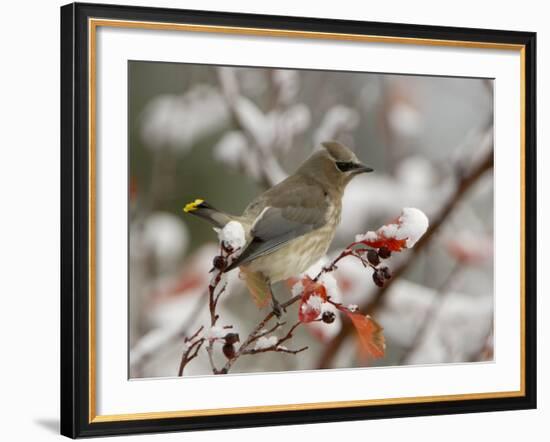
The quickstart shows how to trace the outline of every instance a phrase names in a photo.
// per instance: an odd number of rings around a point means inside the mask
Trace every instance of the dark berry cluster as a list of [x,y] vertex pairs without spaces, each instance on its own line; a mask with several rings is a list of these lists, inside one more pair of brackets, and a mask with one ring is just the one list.
[[322,321],[325,323],[329,324],[334,322],[335,320],[335,313],[334,313],[330,311],[324,311],[321,317]]
[[227,260],[224,256],[218,255],[219,256],[215,256],[213,260],[213,267],[219,270],[223,270],[227,265]]
[[392,275],[388,267],[386,266],[380,266],[381,260],[388,259],[391,255],[391,250],[384,246],[377,250],[371,249],[367,252],[366,257],[370,264],[374,267],[374,271],[372,277],[375,284],[379,287],[384,287],[385,281],[391,279]]

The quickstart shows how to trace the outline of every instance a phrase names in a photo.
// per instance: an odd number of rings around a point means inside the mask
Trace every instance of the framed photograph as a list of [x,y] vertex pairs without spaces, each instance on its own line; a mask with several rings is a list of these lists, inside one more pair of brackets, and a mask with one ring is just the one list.
[[536,408],[536,318],[535,33],[89,4],[72,4],[61,7],[61,434],[71,437],[226,428]]

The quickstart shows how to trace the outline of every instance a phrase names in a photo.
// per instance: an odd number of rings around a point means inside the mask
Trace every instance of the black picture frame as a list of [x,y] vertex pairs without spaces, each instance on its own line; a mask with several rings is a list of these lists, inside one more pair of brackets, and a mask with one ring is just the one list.
[[[536,33],[524,32],[337,20],[141,7],[74,3],[61,7],[61,434],[72,438],[137,433],[230,428],[432,415],[536,408],[536,137]],[[88,21],[91,17],[96,18],[171,23],[179,23],[250,28],[368,35],[522,45],[524,49],[525,115],[524,139],[525,149],[525,202],[524,206],[525,256],[524,289],[525,293],[524,396],[383,405],[359,407],[249,413],[245,414],[97,422],[90,421],[89,368],[89,261],[90,247],[88,234],[89,222],[89,158],[87,148],[89,136]]]

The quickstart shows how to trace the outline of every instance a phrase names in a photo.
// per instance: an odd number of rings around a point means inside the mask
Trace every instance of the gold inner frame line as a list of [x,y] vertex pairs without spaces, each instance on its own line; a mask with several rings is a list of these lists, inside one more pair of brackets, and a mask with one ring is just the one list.
[[[89,228],[88,232],[89,250],[89,365],[88,369],[89,377],[89,408],[88,419],[90,423],[185,417],[209,416],[282,411],[305,410],[397,404],[401,404],[517,397],[525,395],[525,122],[525,45],[488,42],[481,42],[353,34],[238,27],[103,19],[89,18],[88,23],[88,47],[89,149]],[[121,28],[132,28],[152,30],[163,30],[257,36],[282,37],[396,44],[410,44],[422,46],[432,46],[489,49],[518,51],[520,55],[520,99],[521,103],[520,140],[520,165],[521,169],[520,198],[521,215],[520,266],[520,390],[516,391],[477,393],[344,401],[227,408],[152,412],[104,415],[96,415],[96,259],[96,56],[96,32],[98,26]]]

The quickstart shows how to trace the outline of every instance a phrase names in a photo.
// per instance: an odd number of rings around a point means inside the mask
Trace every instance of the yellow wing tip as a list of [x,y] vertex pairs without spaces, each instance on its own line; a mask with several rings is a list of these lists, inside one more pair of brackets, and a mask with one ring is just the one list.
[[198,206],[204,202],[204,200],[202,199],[196,199],[192,202],[187,203],[183,209],[184,212],[187,213],[197,210]]

